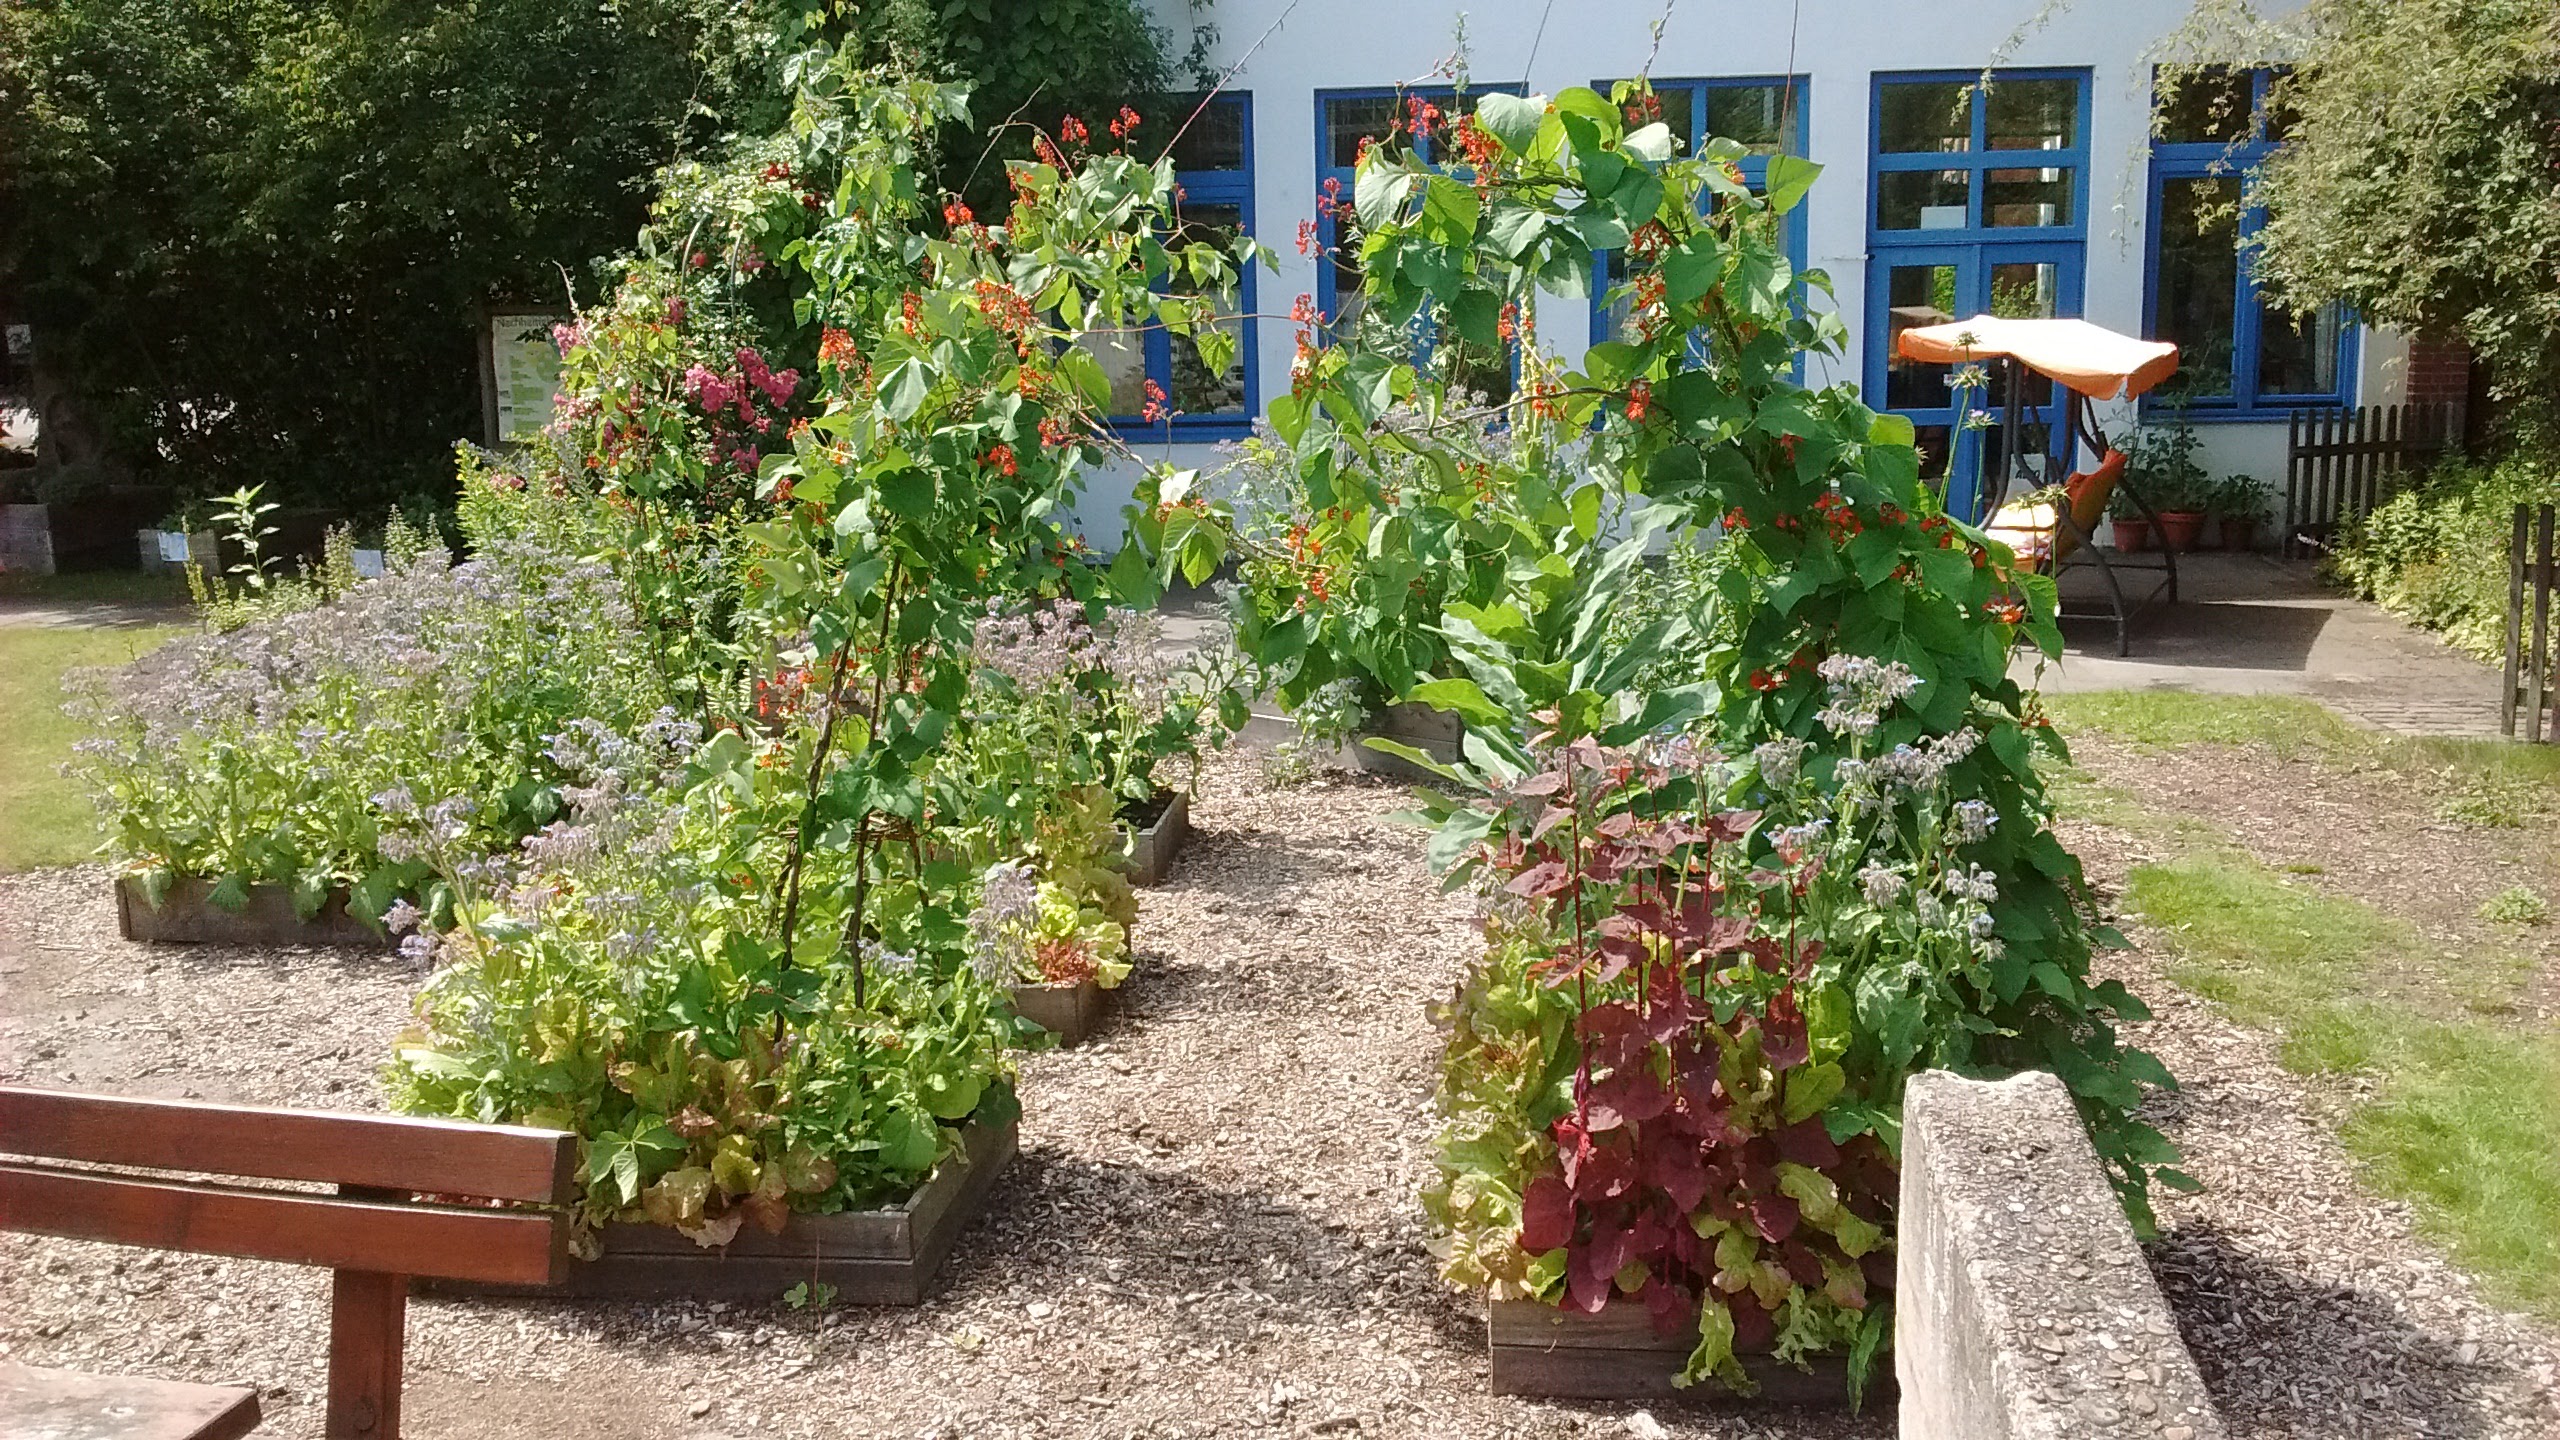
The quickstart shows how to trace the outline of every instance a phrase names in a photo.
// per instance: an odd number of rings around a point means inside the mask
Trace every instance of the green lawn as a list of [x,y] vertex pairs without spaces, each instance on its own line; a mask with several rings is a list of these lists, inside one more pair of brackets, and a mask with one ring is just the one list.
[[2463,1264],[2504,1295],[2550,1320],[2560,1320],[2560,1038],[2469,1013],[2476,1007],[2494,1010],[2516,967],[2480,956],[2449,959],[2405,924],[2356,901],[2323,895],[2243,854],[2227,851],[2190,853],[2134,870],[2127,899],[2149,922],[2170,932],[2178,957],[2170,972],[2176,982],[2223,1005],[2238,1020],[2282,1034],[2286,1066],[2309,1076],[2374,1076],[2378,1087],[2350,1118],[2343,1137],[2377,1188],[2415,1204],[2427,1229]]
[[[2067,769],[2054,774],[2054,799],[2063,813],[2135,833],[2166,857],[2134,868],[2125,905],[2169,937],[2172,981],[2219,1004],[2238,1021],[2280,1035],[2283,1063],[2305,1076],[2370,1078],[2372,1087],[2345,1126],[2343,1139],[2377,1190],[2413,1203],[2425,1228],[2502,1298],[2560,1322],[2560,1035],[2506,1021],[2530,962],[2478,949],[2451,955],[2404,920],[2259,861],[2206,821],[2150,809],[2122,790]],[[2560,761],[2549,749],[2503,743],[2396,739],[2360,732],[2312,702],[2146,692],[2048,697],[2059,726],[2100,729],[2140,746],[2165,748],[2209,740],[2398,770],[2455,806],[2480,803],[2496,814],[2464,817],[2496,825],[2549,807]]]
[[2343,769],[2373,767],[2391,769],[2439,792],[2444,814],[2467,823],[2512,827],[2560,806],[2560,746],[2520,744],[2496,739],[2391,736],[2360,729],[2312,699],[2281,696],[2230,696],[2166,690],[2048,694],[2044,708],[2066,737],[2084,730],[2098,730],[2141,747],[2164,750],[2201,742],[2260,746],[2284,758],[2314,757]]
[[91,804],[76,786],[58,774],[79,729],[61,710],[61,676],[79,666],[121,664],[159,646],[183,627],[154,627],[116,630],[0,626],[0,720],[0,873],[79,862],[90,855],[98,841]]
[[102,571],[46,575],[23,573],[0,574],[0,598],[35,600],[68,604],[84,602],[159,603],[182,604],[191,600],[189,588],[182,574],[168,573],[148,575],[133,571]]

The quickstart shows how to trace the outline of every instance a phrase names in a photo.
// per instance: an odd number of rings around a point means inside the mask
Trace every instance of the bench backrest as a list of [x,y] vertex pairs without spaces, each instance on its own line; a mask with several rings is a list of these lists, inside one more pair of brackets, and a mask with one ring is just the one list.
[[[561,1213],[494,1208],[491,1200],[565,1207],[576,1195],[576,1137],[562,1132],[406,1117],[304,1111],[0,1087],[0,1154],[33,1158],[0,1162],[0,1229],[371,1272],[505,1284],[553,1283],[566,1261],[566,1223]],[[333,1194],[228,1184],[226,1178],[328,1183],[349,1193]],[[89,1166],[190,1173],[139,1177]],[[481,1204],[420,1203],[420,1194]]]

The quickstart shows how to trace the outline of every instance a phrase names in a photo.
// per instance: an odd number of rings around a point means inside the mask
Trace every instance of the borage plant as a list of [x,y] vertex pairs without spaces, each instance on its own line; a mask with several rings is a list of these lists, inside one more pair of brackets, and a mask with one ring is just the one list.
[[556,813],[561,772],[544,757],[545,738],[574,717],[629,730],[666,703],[625,589],[611,568],[583,557],[599,537],[580,498],[469,493],[462,513],[473,556],[457,564],[441,549],[413,552],[381,578],[361,583],[332,566],[314,582],[270,581],[256,618],[189,637],[130,669],[73,676],[74,710],[93,726],[74,764],[98,794],[114,862],[156,901],[182,876],[212,880],[211,902],[238,909],[256,883],[282,884],[306,917],[345,889],[351,913],[371,923],[401,894],[421,894],[432,874],[418,857],[378,839],[387,818],[372,798],[405,778],[427,793],[474,796],[469,843],[482,853],[505,850]]

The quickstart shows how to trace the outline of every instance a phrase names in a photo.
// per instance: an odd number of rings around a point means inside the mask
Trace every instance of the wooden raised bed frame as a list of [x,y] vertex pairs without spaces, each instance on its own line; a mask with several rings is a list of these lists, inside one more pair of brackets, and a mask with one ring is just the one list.
[[[1711,1382],[1683,1390],[1672,1383],[1699,1341],[1694,1324],[1678,1337],[1665,1339],[1654,1330],[1649,1313],[1639,1304],[1616,1304],[1593,1316],[1532,1300],[1494,1300],[1487,1305],[1492,1389],[1499,1393],[1536,1397],[1657,1402],[1681,1401],[1808,1408],[1846,1408],[1848,1401],[1846,1360],[1833,1356],[1814,1357],[1810,1373],[1768,1355],[1741,1355],[1742,1367],[1760,1387],[1757,1397],[1738,1397]],[[1894,1393],[1889,1363],[1870,1378],[1866,1400],[1869,1405],[1890,1404]]]
[[348,913],[345,890],[335,890],[317,913],[307,920],[296,913],[287,887],[270,884],[251,885],[246,907],[238,912],[222,909],[208,900],[214,882],[187,876],[174,881],[158,907],[152,906],[139,880],[129,876],[115,882],[120,934],[127,940],[159,944],[213,944],[267,947],[331,947],[387,949],[392,942],[362,919]]
[[1071,1048],[1081,1043],[1100,1027],[1113,993],[1089,979],[1073,984],[1016,984],[1008,987],[1016,1013],[1056,1035],[1061,1048]]
[[706,1250],[673,1228],[646,1224],[609,1223],[600,1235],[604,1253],[595,1261],[570,1261],[564,1281],[545,1287],[437,1285],[438,1293],[612,1299],[701,1299],[770,1304],[799,1282],[834,1286],[834,1303],[913,1306],[923,1302],[937,1274],[1016,1150],[1017,1127],[970,1123],[962,1132],[962,1147],[899,1207],[824,1215],[793,1214],[779,1236],[747,1223],[727,1247]]
[[1187,792],[1175,790],[1159,792],[1168,797],[1165,806],[1151,825],[1132,831],[1131,851],[1121,867],[1133,885],[1143,887],[1160,885],[1189,835],[1188,811],[1189,799]]

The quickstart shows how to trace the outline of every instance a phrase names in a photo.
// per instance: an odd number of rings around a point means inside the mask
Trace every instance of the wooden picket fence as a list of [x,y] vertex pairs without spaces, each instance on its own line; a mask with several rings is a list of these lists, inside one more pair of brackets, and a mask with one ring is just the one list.
[[2284,552],[2298,559],[2331,549],[2341,526],[2361,518],[2389,498],[2405,473],[2417,470],[2462,443],[2462,409],[2456,404],[2414,404],[2298,410],[2289,416]]
[[2509,596],[2505,620],[2501,729],[2510,739],[2518,735],[2520,719],[2524,740],[2560,742],[2560,676],[2554,676],[2553,635],[2555,589],[2560,589],[2560,565],[2555,565],[2555,520],[2560,518],[2560,507],[2548,503],[2537,506],[2515,505],[2511,537]]

